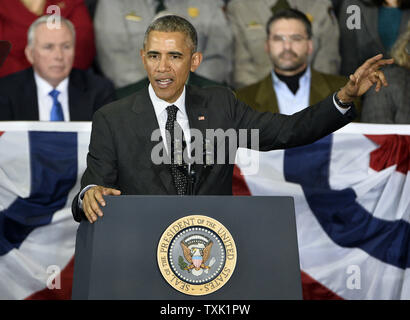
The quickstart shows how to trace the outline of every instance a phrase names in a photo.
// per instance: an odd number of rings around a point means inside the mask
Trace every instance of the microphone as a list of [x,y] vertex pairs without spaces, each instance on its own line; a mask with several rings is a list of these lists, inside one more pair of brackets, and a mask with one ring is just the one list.
[[188,182],[187,189],[187,195],[195,195],[195,190],[197,179],[197,173],[194,167],[195,163],[192,161],[192,157],[188,156],[188,150],[185,138],[186,137],[182,136],[182,141],[178,139],[175,139],[176,143],[176,154],[175,158],[177,159],[177,165],[178,163],[177,169],[186,177]]
[[187,190],[187,195],[195,195],[195,191],[197,184],[204,180],[208,176],[209,172],[213,167],[214,159],[213,146],[209,139],[205,139],[203,144],[202,157],[202,164],[196,163],[192,157],[188,156],[188,151],[186,142],[184,136],[181,140],[176,139],[177,150],[175,158],[179,160],[177,163],[178,164],[177,168],[182,172],[187,179],[188,183]]
[[203,144],[202,155],[202,162],[198,163],[192,162],[190,168],[189,172],[190,190],[190,194],[195,196],[195,190],[196,186],[204,181],[208,176],[210,171],[213,167],[214,161],[214,157],[213,146],[209,139],[204,139]]
[[189,187],[188,192],[189,195],[195,195],[195,190],[197,179],[197,174],[193,166],[191,166],[188,178],[189,178],[189,184],[188,182]]

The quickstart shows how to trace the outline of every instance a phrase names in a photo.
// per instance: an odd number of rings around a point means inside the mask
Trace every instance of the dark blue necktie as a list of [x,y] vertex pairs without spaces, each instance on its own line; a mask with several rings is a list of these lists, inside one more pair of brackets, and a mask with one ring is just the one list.
[[58,101],[58,97],[60,93],[58,90],[53,89],[49,94],[52,98],[53,99],[53,103],[50,115],[50,121],[64,121],[64,117],[61,103]]
[[169,134],[171,140],[169,144],[170,148],[171,162],[170,168],[176,190],[178,195],[185,195],[187,192],[188,180],[187,175],[188,165],[184,162],[183,155],[184,142],[183,131],[182,129],[176,120],[177,116],[178,108],[174,105],[172,105],[167,107],[168,118],[165,127]]

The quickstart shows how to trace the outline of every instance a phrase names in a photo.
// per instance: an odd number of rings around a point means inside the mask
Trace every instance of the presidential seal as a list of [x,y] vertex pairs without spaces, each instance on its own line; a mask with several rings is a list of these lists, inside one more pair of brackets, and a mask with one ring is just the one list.
[[184,217],[176,221],[169,226],[162,235],[159,242],[157,252],[157,258],[160,271],[167,282],[175,289],[185,294],[198,296],[212,293],[221,288],[230,278],[235,268],[237,256],[235,243],[229,231],[218,221],[209,217],[200,215],[193,215]]

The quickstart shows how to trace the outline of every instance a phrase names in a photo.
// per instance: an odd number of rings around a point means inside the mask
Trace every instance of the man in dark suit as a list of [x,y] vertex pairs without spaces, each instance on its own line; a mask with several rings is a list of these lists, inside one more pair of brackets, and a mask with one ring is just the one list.
[[90,72],[72,68],[75,49],[75,31],[71,22],[61,17],[60,27],[49,25],[49,17],[45,16],[36,20],[28,30],[28,42],[25,52],[27,58],[33,67],[0,79],[0,120],[7,121],[25,120],[58,121],[90,121],[94,112],[103,105],[113,101],[115,96],[114,88],[111,82]]
[[[173,138],[173,129],[180,126],[189,146],[190,130],[196,129],[206,136],[206,129],[234,129],[236,133],[241,129],[259,129],[259,150],[264,151],[275,149],[292,147],[313,142],[350,122],[354,116],[353,98],[361,95],[377,82],[376,91],[388,83],[379,67],[394,61],[382,60],[380,55],[368,61],[351,76],[349,82],[336,94],[313,106],[291,116],[268,113],[259,113],[235,98],[231,91],[225,88],[200,88],[184,85],[190,71],[194,72],[201,62],[202,56],[196,49],[196,33],[191,24],[181,17],[173,16],[164,16],[153,22],[147,30],[143,48],[140,53],[150,82],[149,86],[128,97],[103,107],[94,114],[92,130],[86,169],[81,182],[82,191],[74,199],[72,207],[74,219],[78,221],[86,217],[91,223],[104,214],[99,206],[105,206],[104,195],[137,194],[164,195],[169,194],[187,194],[187,179],[175,168],[180,164],[173,162],[169,164],[155,164],[157,141],[152,134],[160,130],[164,142],[159,142],[173,158],[176,142]],[[228,195],[232,193],[232,179],[234,163],[216,163],[210,169],[197,166],[199,170],[193,194],[204,195]],[[218,152],[219,144],[213,149]],[[227,147],[221,149],[226,154]]]

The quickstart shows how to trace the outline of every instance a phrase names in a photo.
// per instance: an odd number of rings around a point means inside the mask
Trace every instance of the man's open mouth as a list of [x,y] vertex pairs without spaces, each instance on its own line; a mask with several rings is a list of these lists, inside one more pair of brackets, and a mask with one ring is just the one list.
[[157,79],[156,81],[157,85],[161,88],[165,88],[172,84],[173,83],[173,79],[169,78],[165,78],[167,79]]

